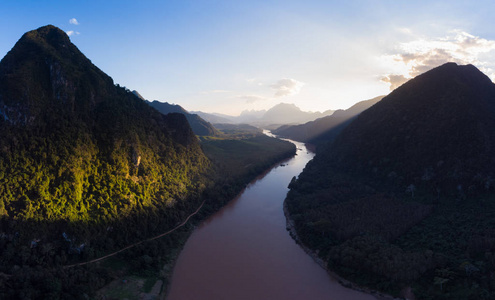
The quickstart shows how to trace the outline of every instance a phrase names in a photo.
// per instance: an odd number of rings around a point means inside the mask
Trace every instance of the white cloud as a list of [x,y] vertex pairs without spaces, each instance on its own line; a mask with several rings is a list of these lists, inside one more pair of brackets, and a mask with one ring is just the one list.
[[299,92],[304,85],[304,83],[298,81],[293,79],[287,78],[285,78],[280,80],[276,83],[269,86],[276,91],[275,92],[275,97],[282,97],[292,95],[299,93]]
[[76,18],[71,18],[69,21],[69,23],[75,25],[79,25],[79,23]]
[[245,102],[249,104],[261,101],[266,101],[264,100],[270,99],[265,97],[256,95],[242,95],[237,97],[240,99],[245,100]]
[[495,41],[481,38],[459,30],[455,30],[445,37],[433,39],[422,39],[400,44],[397,49],[399,53],[382,57],[383,61],[393,64],[398,69],[402,69],[401,73],[387,74],[381,80],[390,84],[390,89],[393,90],[401,84],[409,79],[447,62],[454,62],[460,64],[472,64],[476,66],[493,80],[495,79],[495,62],[488,62],[481,57],[495,50]]
[[263,86],[265,84],[260,80],[262,79],[254,78],[250,78],[245,80],[247,81],[246,82],[251,85]]
[[71,31],[67,31],[66,33],[68,36],[79,35],[80,33],[79,32],[70,30]]
[[391,74],[386,76],[385,76],[380,80],[382,81],[390,84],[390,90],[394,90],[395,89],[410,79],[402,75],[395,75]]
[[202,94],[219,94],[228,93],[231,91],[225,90],[207,90],[209,91],[204,91],[200,93]]

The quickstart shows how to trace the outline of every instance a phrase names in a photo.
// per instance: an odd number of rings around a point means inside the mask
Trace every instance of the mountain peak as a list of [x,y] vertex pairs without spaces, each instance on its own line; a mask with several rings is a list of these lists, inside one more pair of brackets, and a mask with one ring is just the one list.
[[292,103],[286,103],[282,102],[278,104],[271,108],[271,109],[282,108],[287,108],[299,110],[301,109],[294,104]]
[[298,113],[302,112],[301,109],[294,104],[290,103],[279,103],[271,108],[265,113],[269,115],[271,114],[284,113]]
[[2,60],[2,64],[0,68],[7,72],[14,67],[24,63],[28,60],[37,60],[41,61],[52,60],[57,60],[67,64],[72,62],[80,68],[84,68],[88,66],[88,62],[92,65],[89,59],[84,56],[74,44],[72,44],[67,34],[62,30],[52,25],[47,25],[25,33],[18,41]]
[[48,25],[25,33],[14,46],[0,62],[0,103],[4,108],[2,115],[11,122],[24,124],[36,122],[45,117],[48,110],[62,110],[69,111],[74,114],[87,114],[100,102],[116,93],[112,79],[91,63],[70,40],[66,33],[53,25]]
[[418,76],[404,84],[405,87],[410,87],[417,85],[428,85],[435,90],[438,90],[438,84],[444,86],[447,84],[452,84],[456,82],[462,82],[466,86],[479,86],[488,85],[492,83],[491,79],[483,73],[472,64],[464,65],[459,65],[453,62],[449,62],[432,69]]
[[71,42],[68,36],[64,31],[59,28],[52,25],[47,25],[28,32],[24,34],[14,48],[14,49],[19,46],[32,44],[37,46],[46,51],[52,52],[66,52],[68,49],[72,52],[77,49]]
[[395,90],[381,101],[364,112],[343,131],[334,143],[332,149],[335,157],[348,167],[352,165],[358,168],[366,168],[386,175],[397,173],[410,183],[417,185],[425,182],[420,179],[427,173],[436,174],[436,184],[454,189],[459,185],[468,186],[472,184],[471,180],[477,176],[490,176],[495,165],[494,153],[495,135],[492,129],[495,125],[495,86],[488,77],[472,65],[458,65],[454,63],[447,63],[414,78]]
[[25,37],[43,39],[48,40],[46,41],[57,39],[64,39],[69,40],[68,36],[64,31],[57,27],[52,25],[47,25],[45,26],[39,27],[38,29],[32,30],[28,32],[23,35]]
[[486,77],[488,77],[472,64],[460,65],[454,62],[448,62],[433,69],[429,71],[424,73],[423,75],[427,74],[431,72],[433,73],[446,72],[461,73],[475,75]]

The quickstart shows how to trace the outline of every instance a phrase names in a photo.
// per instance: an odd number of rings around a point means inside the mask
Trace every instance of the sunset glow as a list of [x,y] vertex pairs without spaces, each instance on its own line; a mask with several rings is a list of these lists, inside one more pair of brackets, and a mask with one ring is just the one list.
[[133,90],[138,90],[145,98],[180,104],[187,109],[236,115],[245,110],[267,109],[280,102],[293,103],[307,111],[323,111],[329,109],[347,108],[358,101],[385,94],[408,79],[448,61],[475,65],[493,80],[495,76],[495,36],[491,30],[493,3],[489,1],[466,3],[459,1],[421,1],[413,3],[397,3],[390,1],[350,1],[345,3],[334,1],[285,1],[283,5],[276,1],[254,1],[233,4],[229,1],[218,1],[213,4],[200,1],[147,1],[143,2],[119,1],[118,5],[93,1],[82,3],[59,1],[41,4],[24,1],[9,1],[0,3],[0,26],[16,28],[0,36],[0,55],[5,55],[22,32],[48,24],[53,24],[65,30],[75,44],[117,83]]

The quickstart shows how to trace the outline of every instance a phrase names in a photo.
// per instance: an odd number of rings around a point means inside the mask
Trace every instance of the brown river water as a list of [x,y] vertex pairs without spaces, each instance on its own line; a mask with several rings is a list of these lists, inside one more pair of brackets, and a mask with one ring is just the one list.
[[288,191],[287,187],[292,177],[298,175],[314,155],[308,151],[302,143],[294,142],[298,149],[296,156],[278,165],[248,185],[241,195],[201,224],[190,236],[178,258],[173,273],[167,300],[244,300],[309,299],[313,300],[324,299],[345,300],[377,299],[370,295],[343,287],[322,268],[294,242],[286,229],[286,221],[283,211],[283,202]]

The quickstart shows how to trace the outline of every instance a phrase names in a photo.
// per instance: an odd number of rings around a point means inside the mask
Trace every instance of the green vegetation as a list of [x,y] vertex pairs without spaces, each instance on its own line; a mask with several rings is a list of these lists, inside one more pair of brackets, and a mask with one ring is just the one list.
[[296,151],[295,145],[291,143],[263,135],[260,135],[245,139],[224,139],[216,138],[203,141],[202,146],[205,153],[213,163],[214,169],[214,187],[205,191],[204,197],[212,200],[206,202],[199,214],[199,218],[203,218],[210,215],[236,196],[253,180],[274,165],[279,162],[294,155]]
[[[0,277],[0,299],[84,298],[84,294],[90,295],[110,279],[108,271],[95,265],[87,268],[63,268],[64,265],[99,257],[157,233],[169,230],[200,205],[204,191],[212,185],[212,167],[183,115],[177,114],[162,115],[124,88],[114,85],[112,79],[97,68],[72,44],[64,32],[52,26],[46,26],[25,34],[0,63],[0,272],[13,275]],[[162,247],[174,247],[178,238],[173,235],[167,240],[129,251],[133,258],[154,253],[143,264],[163,264]]]
[[[239,193],[253,179],[268,168],[283,159],[292,156],[296,150],[294,144],[264,136],[258,136],[250,139],[240,140],[220,139],[216,138],[203,143],[204,150],[207,156],[212,159],[215,171],[212,175],[214,185],[204,191],[203,198],[207,200],[200,211],[185,228],[182,228],[171,236],[167,236],[153,242],[119,254],[118,258],[110,261],[110,265],[103,263],[113,274],[112,278],[127,279],[129,275],[136,276],[137,281],[161,279],[164,283],[165,294],[169,281],[175,257],[179,255],[180,249],[185,242],[189,234],[199,222],[215,212]],[[111,285],[119,286],[120,279]],[[101,293],[108,296],[106,287]],[[145,292],[145,286],[137,291]],[[242,168],[233,167],[240,165],[246,166]],[[166,265],[161,271],[158,267]],[[157,247],[149,248],[156,243]],[[161,248],[161,252],[156,251]]]
[[212,139],[201,142],[203,150],[208,157],[219,169],[222,176],[229,177],[243,177],[257,175],[267,169],[275,163],[295,154],[295,146],[290,143],[263,135],[259,135],[246,139]]
[[[213,126],[219,130],[225,135],[227,135],[222,138],[233,139],[244,139],[254,137],[262,134],[262,130],[258,128],[251,125],[245,124],[216,124]],[[211,137],[204,137],[205,140],[211,139]]]
[[[286,201],[299,236],[304,244],[317,251],[320,257],[326,260],[330,269],[360,285],[387,292],[398,296],[402,288],[411,286],[418,299],[491,299],[495,287],[493,275],[495,268],[495,236],[493,230],[495,223],[495,199],[491,195],[459,198],[428,196],[419,190],[413,199],[411,193],[404,190],[402,194],[385,193],[378,185],[361,178],[356,174],[345,176],[340,172],[330,175],[330,171],[316,171],[317,161],[311,163],[297,181],[293,181]],[[313,178],[325,178],[326,183],[322,185],[322,180],[313,180]]]

